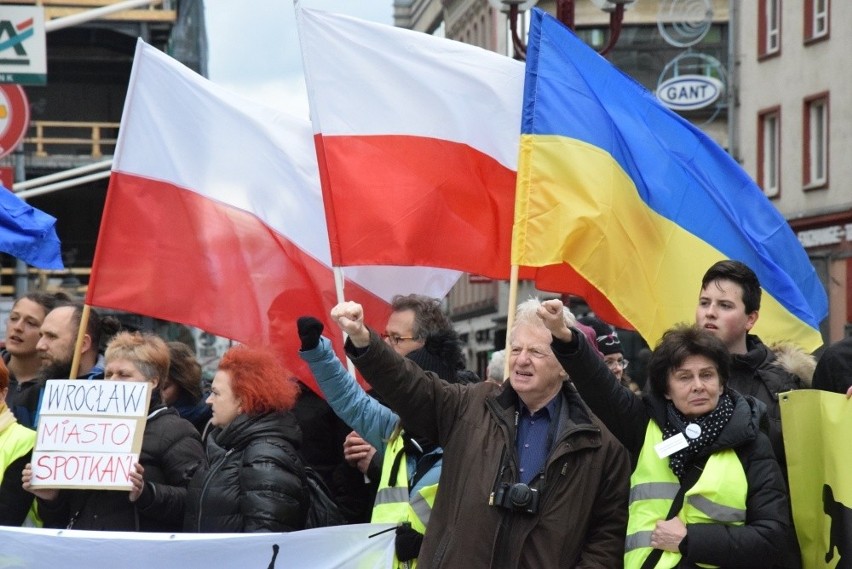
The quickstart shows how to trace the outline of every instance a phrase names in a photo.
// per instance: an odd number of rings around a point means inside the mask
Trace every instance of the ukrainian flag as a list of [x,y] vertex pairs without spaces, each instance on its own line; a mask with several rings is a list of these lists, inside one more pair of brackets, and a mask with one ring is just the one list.
[[784,218],[737,163],[703,132],[661,105],[651,93],[607,62],[554,18],[536,8],[533,13],[528,45],[512,253],[512,264],[537,267],[566,263],[603,293],[626,320],[652,344],[675,322],[693,321],[702,276],[714,262],[725,259],[741,260],[756,272],[764,292],[756,332],[767,342],[792,341],[811,351],[822,344],[818,323],[827,315],[827,295],[806,254]]

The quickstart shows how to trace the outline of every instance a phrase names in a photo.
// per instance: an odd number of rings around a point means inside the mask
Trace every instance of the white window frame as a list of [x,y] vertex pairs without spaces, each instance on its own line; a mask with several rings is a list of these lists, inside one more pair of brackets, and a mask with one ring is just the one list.
[[826,36],[828,33],[829,28],[828,24],[829,14],[829,0],[812,0],[811,5],[812,11],[811,18],[812,26],[810,39],[820,38]]
[[763,190],[767,197],[773,198],[778,196],[780,192],[780,114],[777,110],[761,115],[760,122],[762,130],[762,150],[761,179]]
[[827,184],[828,168],[828,103],[826,99],[820,98],[808,102],[807,106],[809,135],[808,140],[809,172],[809,178],[806,182],[806,186],[810,187],[823,185]]
[[780,51],[781,43],[780,39],[781,31],[780,19],[781,11],[781,0],[765,0],[766,4],[765,15],[766,19],[765,26],[766,33],[764,51],[766,55],[777,53]]

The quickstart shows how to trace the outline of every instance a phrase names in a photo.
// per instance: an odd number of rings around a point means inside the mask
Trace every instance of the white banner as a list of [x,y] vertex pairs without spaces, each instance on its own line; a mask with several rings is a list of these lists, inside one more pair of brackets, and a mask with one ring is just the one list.
[[189,569],[301,569],[383,569],[392,567],[395,535],[392,524],[357,524],[284,533],[264,534],[184,534],[82,531],[0,527],[0,569],[24,568],[31,569],[116,569],[168,569],[172,568]]

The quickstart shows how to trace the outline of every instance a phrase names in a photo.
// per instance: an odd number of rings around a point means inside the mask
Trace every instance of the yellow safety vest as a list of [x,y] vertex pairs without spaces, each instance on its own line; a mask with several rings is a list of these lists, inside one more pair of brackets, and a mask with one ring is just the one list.
[[[6,471],[11,464],[32,450],[36,440],[36,432],[17,423],[13,423],[0,433],[0,482],[1,484]],[[36,503],[34,498],[28,515],[22,526],[30,527],[41,527],[42,523],[36,513]]]
[[[665,519],[680,487],[680,482],[671,470],[668,458],[660,459],[653,447],[663,440],[663,433],[654,421],[649,421],[643,446],[640,453],[637,466],[631,476],[631,485],[628,522],[624,562],[625,569],[639,569],[653,549],[650,545],[651,534],[657,522]],[[746,474],[735,451],[728,449],[711,454],[698,481],[685,493],[683,506],[678,516],[685,525],[707,523],[731,525],[744,525],[746,518],[746,501],[748,489]],[[681,560],[680,553],[665,551],[656,565],[657,569],[674,568]],[[708,564],[698,564],[702,567],[716,567]]]
[[[401,433],[389,442],[385,450],[380,481],[371,518],[371,523],[396,523],[409,522],[412,528],[421,533],[425,533],[437,492],[438,484],[423,487],[417,492],[410,496],[408,485],[409,476],[407,462],[407,456],[403,455],[401,459],[401,466],[405,466],[398,474],[395,487],[390,485],[390,473],[393,467],[394,460],[399,453],[403,453],[404,442]],[[416,568],[416,560],[407,564],[399,562],[394,556],[394,568]]]

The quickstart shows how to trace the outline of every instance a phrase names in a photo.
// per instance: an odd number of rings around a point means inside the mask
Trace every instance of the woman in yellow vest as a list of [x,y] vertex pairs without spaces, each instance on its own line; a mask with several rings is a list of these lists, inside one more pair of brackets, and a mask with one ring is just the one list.
[[668,330],[650,358],[648,371],[650,392],[639,396],[620,384],[601,359],[594,354],[583,336],[565,326],[561,317],[561,301],[547,301],[539,312],[552,334],[554,352],[587,404],[629,451],[633,464],[624,564],[626,569],[714,567],[798,567],[800,563],[788,546],[796,540],[790,519],[786,486],[767,437],[759,428],[765,408],[762,403],[726,388],[730,356],[722,341],[706,331],[684,325]]
[[22,488],[21,482],[23,469],[30,459],[36,438],[36,432],[17,423],[16,419],[5,403],[5,398],[9,388],[9,372],[4,363],[0,360],[0,526],[19,526],[23,525],[33,504],[34,496]]

